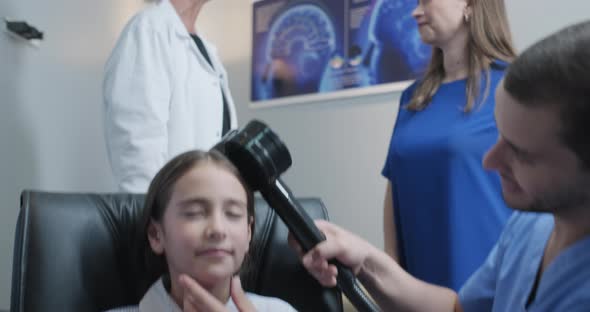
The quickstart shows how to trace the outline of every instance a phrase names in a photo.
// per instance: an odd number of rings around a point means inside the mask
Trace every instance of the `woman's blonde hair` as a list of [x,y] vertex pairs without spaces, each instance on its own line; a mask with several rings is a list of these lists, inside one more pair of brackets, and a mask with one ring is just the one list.
[[[468,4],[471,8],[471,14],[467,22],[469,37],[467,45],[468,65],[468,73],[466,90],[467,98],[464,111],[468,112],[472,110],[476,102],[482,103],[488,95],[490,86],[489,75],[490,66],[496,60],[509,62],[517,55],[513,46],[507,18],[504,0],[468,0]],[[418,111],[427,107],[440,86],[445,76],[445,72],[443,64],[443,54],[441,48],[433,48],[431,60],[424,76],[420,81],[412,96],[410,101],[406,108],[410,110]],[[486,84],[483,96],[478,102],[482,71],[486,76]]]

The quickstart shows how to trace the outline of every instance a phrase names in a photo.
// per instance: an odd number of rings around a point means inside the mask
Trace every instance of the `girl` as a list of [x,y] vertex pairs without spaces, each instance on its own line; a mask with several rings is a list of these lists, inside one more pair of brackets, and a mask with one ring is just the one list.
[[[185,292],[179,276],[190,277],[226,306],[229,311],[238,311],[230,296],[230,286],[232,277],[240,270],[248,252],[254,228],[254,214],[253,195],[239,174],[238,170],[218,151],[191,151],[179,155],[166,164],[157,174],[150,185],[146,199],[142,221],[143,247],[148,273],[147,282],[153,284],[142,299],[138,307],[117,311],[182,311]],[[248,299],[258,311],[296,311],[289,304],[279,299],[247,293]]]

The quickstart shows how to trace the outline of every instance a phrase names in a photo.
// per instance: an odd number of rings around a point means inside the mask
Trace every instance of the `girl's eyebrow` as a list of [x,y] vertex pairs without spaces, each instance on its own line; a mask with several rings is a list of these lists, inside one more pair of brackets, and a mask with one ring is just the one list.
[[195,204],[202,205],[206,205],[209,203],[208,202],[205,198],[197,197],[192,197],[185,199],[181,200],[178,204],[178,206],[182,207],[186,207]]
[[245,206],[243,207],[247,206],[247,203],[245,201],[237,199],[229,199],[224,201],[224,204],[230,205]]
[[[209,205],[210,201],[204,198],[200,197],[189,197],[191,198],[184,199],[180,201],[179,201],[177,205],[181,207],[186,207],[195,204],[205,206]],[[238,199],[228,199],[224,201],[224,204],[228,205],[247,206],[247,204],[245,201]]]

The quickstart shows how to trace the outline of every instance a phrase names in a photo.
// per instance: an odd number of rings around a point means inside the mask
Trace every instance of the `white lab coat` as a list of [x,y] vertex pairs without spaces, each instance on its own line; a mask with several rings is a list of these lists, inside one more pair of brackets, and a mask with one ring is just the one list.
[[104,122],[108,154],[114,176],[120,190],[126,192],[145,193],[152,178],[163,165],[174,156],[191,149],[207,150],[221,139],[223,108],[222,88],[227,100],[232,130],[238,126],[235,109],[228,85],[227,75],[214,47],[203,39],[213,64],[212,68],[199,50],[172,5],[166,0],[162,0],[157,4],[138,13],[126,26],[106,64],[103,91],[105,107]]

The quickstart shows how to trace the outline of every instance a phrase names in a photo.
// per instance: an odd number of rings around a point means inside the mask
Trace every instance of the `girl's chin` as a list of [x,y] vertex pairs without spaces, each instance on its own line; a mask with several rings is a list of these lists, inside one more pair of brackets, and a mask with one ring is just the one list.
[[233,275],[233,274],[225,272],[208,272],[204,274],[203,273],[197,274],[193,274],[190,276],[202,286],[206,288],[211,287],[215,287],[213,286],[218,285],[221,283],[225,283],[229,281]]

